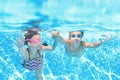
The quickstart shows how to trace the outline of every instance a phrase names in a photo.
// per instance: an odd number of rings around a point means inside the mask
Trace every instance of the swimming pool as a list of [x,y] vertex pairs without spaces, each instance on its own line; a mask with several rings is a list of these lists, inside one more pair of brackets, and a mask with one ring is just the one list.
[[120,11],[119,7],[120,1],[116,0],[116,2],[112,0],[91,0],[93,1],[87,0],[76,0],[78,1],[69,0],[69,2],[64,0],[55,0],[57,1],[51,0],[18,0],[1,0],[0,3],[0,18],[0,54],[0,80],[35,80],[34,76],[34,72],[27,70],[21,65],[22,61],[21,57],[15,45],[15,41],[19,36],[19,32],[24,29],[27,28],[31,27],[31,24],[30,24],[32,20],[41,20],[39,26],[43,31],[41,33],[43,41],[43,42],[47,42],[50,46],[52,44],[53,40],[50,35],[50,31],[54,29],[60,31],[61,35],[67,36],[66,32],[73,30],[84,30],[85,34],[84,36],[84,40],[89,42],[98,41],[98,39],[101,35],[105,34],[109,35],[113,35],[112,39],[107,42],[99,47],[94,49],[95,48],[90,48],[86,49],[81,57],[71,59],[65,54],[64,50],[64,46],[60,44],[58,44],[56,50],[49,52],[49,51],[44,53],[44,64],[43,62],[44,68],[44,79],[47,80],[120,80],[120,47],[120,36],[119,38],[120,32],[120,19],[119,21],[120,15]]

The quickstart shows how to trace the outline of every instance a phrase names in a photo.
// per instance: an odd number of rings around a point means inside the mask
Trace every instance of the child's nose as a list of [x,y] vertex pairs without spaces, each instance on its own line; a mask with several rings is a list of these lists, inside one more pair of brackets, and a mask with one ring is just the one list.
[[76,37],[75,35],[75,39],[78,39],[77,35]]

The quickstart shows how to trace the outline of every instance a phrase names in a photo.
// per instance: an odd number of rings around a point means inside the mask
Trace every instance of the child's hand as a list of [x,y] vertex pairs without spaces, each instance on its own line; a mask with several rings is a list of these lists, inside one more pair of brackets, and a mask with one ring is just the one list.
[[[100,38],[100,42],[103,43],[111,39],[113,37],[109,35],[110,36],[104,35]],[[104,39],[103,40],[103,38],[104,38]]]
[[60,33],[56,31],[52,31],[52,33],[51,33],[53,37],[56,36],[60,35],[58,34]]
[[113,37],[111,36],[105,36],[107,37],[103,40],[106,41],[107,41],[111,39]]
[[[25,36],[21,35],[20,36],[15,42],[15,43],[18,48],[22,48],[20,47],[24,46],[24,37]],[[20,32],[20,34],[21,34],[21,33]]]
[[20,47],[24,46],[24,41],[21,37],[17,39],[15,43],[18,48],[22,48]]

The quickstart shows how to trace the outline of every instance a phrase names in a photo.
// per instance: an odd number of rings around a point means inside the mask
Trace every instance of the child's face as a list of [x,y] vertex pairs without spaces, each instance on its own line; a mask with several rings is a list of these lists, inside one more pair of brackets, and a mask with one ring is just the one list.
[[36,34],[38,35],[34,35],[31,39],[28,40],[30,41],[29,44],[31,46],[39,46],[41,44],[41,40],[40,35]]
[[71,31],[69,38],[74,44],[79,44],[82,39],[83,35],[80,33],[82,32],[76,31],[72,32]]

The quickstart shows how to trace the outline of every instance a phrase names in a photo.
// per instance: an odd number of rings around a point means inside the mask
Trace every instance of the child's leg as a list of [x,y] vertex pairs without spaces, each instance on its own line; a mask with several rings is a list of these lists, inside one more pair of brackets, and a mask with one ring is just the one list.
[[43,80],[42,73],[42,67],[39,67],[36,71],[35,69],[35,74],[36,80]]

